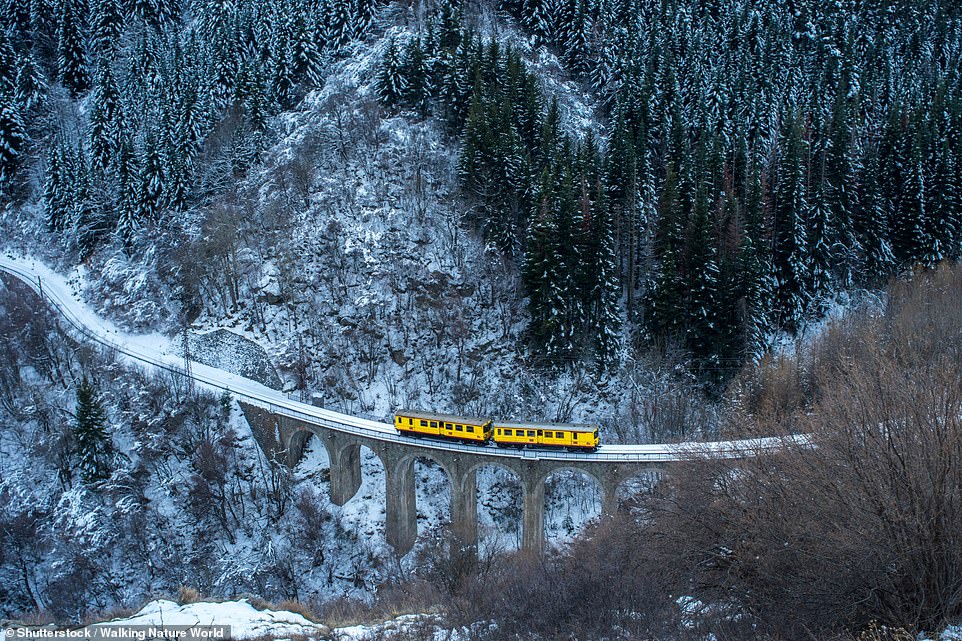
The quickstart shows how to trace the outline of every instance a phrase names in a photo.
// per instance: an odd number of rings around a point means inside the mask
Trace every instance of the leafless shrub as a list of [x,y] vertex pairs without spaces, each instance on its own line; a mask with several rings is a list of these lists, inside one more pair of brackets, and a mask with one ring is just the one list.
[[181,585],[178,589],[176,599],[177,603],[181,605],[185,605],[198,602],[201,598],[201,596],[198,590],[192,587]]
[[[959,357],[962,340],[962,281],[959,270],[944,268],[913,283],[891,287],[889,304],[883,316],[862,315],[833,328],[815,352],[812,400],[808,412],[793,415],[800,429],[813,435],[813,446],[799,445],[745,461],[700,460],[687,472],[675,473],[672,488],[658,505],[653,533],[666,567],[682,568],[677,580],[705,603],[727,604],[731,609],[718,611],[717,626],[739,620],[787,638],[807,638],[819,631],[868,629],[873,620],[889,628],[934,629],[945,621],[962,616],[962,362]],[[772,434],[790,425],[783,408],[755,419]]]

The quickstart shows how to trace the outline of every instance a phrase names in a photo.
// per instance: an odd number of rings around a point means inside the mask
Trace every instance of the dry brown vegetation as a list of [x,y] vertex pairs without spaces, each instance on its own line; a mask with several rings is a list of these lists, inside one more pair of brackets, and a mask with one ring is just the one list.
[[813,434],[813,447],[799,446],[749,461],[698,461],[662,491],[651,533],[667,567],[675,568],[676,580],[705,602],[726,604],[726,618],[749,622],[786,638],[805,638],[817,631],[864,630],[876,621],[887,626],[928,631],[962,615],[962,353],[962,271],[945,267],[890,287],[888,304],[880,314],[858,313],[832,326],[809,353],[771,367],[746,397],[739,419],[752,421],[752,432],[778,433],[789,427]]

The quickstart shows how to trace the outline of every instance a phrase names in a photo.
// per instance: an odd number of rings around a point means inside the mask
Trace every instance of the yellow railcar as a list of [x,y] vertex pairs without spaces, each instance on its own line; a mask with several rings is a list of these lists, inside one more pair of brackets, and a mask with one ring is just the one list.
[[494,441],[500,447],[516,447],[537,446],[560,447],[593,451],[598,448],[599,440],[598,427],[594,425],[517,422],[496,422],[492,427]]
[[448,438],[477,443],[484,443],[491,438],[491,429],[492,421],[488,419],[465,417],[408,410],[399,410],[395,416],[395,427],[400,433],[415,436],[427,435]]

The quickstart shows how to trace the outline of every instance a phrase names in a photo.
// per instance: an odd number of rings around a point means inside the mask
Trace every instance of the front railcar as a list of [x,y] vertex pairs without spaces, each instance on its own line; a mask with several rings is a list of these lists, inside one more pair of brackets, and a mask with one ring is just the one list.
[[573,451],[595,451],[600,443],[599,429],[596,425],[556,423],[516,422],[495,422],[492,427],[493,431],[492,438],[499,447],[515,447],[519,448],[532,447],[563,448]]

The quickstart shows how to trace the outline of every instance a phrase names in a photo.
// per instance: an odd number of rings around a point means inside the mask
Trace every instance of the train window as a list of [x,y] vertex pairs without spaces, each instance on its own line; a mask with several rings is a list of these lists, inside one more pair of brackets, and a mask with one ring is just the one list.
[[420,423],[421,427],[427,427],[428,425],[428,421],[424,420],[420,420]]
[[512,434],[512,430],[510,429],[504,429],[503,431],[504,435],[509,436],[513,435]]
[[409,425],[413,425],[413,419],[409,417],[407,420]]
[[564,437],[564,433],[562,432],[557,432],[556,434],[556,438],[562,438]]
[[533,430],[528,430],[527,432],[527,436],[531,437],[535,436],[535,431]]
[[578,433],[576,432],[574,433],[573,434],[573,438],[574,440],[578,440]]
[[470,433],[473,433],[475,430],[473,426],[466,426],[466,431]]
[[436,421],[431,421],[430,423],[430,427],[435,428],[439,427],[438,426],[438,422]]
[[455,430],[460,432],[463,431],[463,426],[461,425],[456,425],[455,428]]
[[444,428],[450,430],[454,429],[454,426],[450,423],[445,423],[444,426]]

